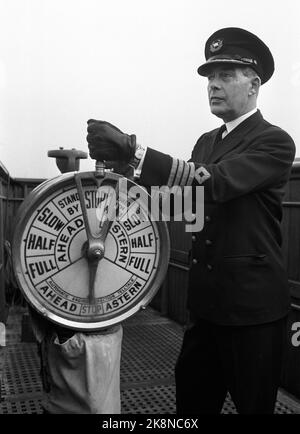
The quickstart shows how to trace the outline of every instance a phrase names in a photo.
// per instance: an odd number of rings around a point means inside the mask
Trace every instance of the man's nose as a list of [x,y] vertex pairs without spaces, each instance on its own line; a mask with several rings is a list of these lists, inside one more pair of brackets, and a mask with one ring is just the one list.
[[219,81],[217,79],[213,79],[209,82],[208,87],[208,89],[211,90],[219,90],[221,87]]

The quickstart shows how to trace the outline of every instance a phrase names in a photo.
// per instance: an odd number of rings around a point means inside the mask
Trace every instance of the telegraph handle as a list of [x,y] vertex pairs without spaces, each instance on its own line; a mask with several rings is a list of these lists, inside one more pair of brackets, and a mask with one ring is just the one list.
[[[91,304],[95,303],[95,283],[98,265],[100,260],[104,257],[105,245],[105,241],[110,228],[113,221],[112,217],[114,212],[114,208],[110,206],[108,214],[102,224],[100,231],[96,236],[92,233],[89,220],[87,214],[81,179],[79,172],[75,176],[75,181],[79,197],[87,238],[86,248],[84,250],[84,254],[88,262],[89,272],[89,300]],[[101,181],[96,175],[95,180],[99,188],[105,175],[105,164],[101,161],[96,161],[96,173],[100,175]],[[119,191],[119,187],[117,182],[115,189],[116,197],[118,197]]]
[[100,177],[104,177],[106,171],[113,172],[130,180],[134,180],[134,171],[133,167],[129,164],[122,162],[121,163],[117,161],[101,161],[97,160],[95,164],[95,169],[96,173],[100,175]]
[[97,160],[95,164],[95,171],[100,173],[103,177],[105,173],[105,167],[106,169],[105,163],[102,161]]

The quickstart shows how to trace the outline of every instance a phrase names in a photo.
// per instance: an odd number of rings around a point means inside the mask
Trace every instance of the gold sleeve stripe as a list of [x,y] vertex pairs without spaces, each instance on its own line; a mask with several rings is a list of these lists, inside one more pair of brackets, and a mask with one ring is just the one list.
[[179,161],[178,159],[173,159],[172,164],[171,170],[170,173],[167,185],[170,187],[170,186],[174,185],[174,179],[176,174]]
[[178,180],[178,184],[179,186],[183,186],[185,185],[184,180],[185,180],[188,169],[187,164],[186,162],[183,162],[183,168],[180,179]]
[[188,165],[190,168],[189,174],[187,179],[186,184],[187,186],[191,186],[193,182],[195,174],[195,167],[194,163],[188,163]]
[[182,175],[184,171],[184,167],[185,163],[183,160],[179,160],[178,166],[175,179],[173,185],[180,185],[180,181],[182,177]]
[[189,163],[185,163],[184,171],[181,181],[180,180],[180,185],[183,186],[187,185],[187,181],[188,181],[191,170],[191,167]]

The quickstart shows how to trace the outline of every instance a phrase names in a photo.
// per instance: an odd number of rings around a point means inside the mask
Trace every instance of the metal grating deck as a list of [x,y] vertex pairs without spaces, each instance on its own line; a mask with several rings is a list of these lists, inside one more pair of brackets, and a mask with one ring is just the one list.
[[[122,414],[175,414],[175,401],[174,366],[180,349],[183,332],[180,326],[151,309],[147,309],[130,318],[123,323],[124,333],[121,364],[121,400]],[[20,315],[12,315],[9,319],[8,328],[5,366],[1,384],[1,391],[0,414],[37,414],[42,413],[42,387],[39,375],[39,359],[35,343],[20,343]],[[300,413],[300,405],[291,400],[286,400],[281,392],[276,405],[275,413],[282,414]],[[236,413],[234,405],[228,396],[224,404],[223,414],[232,414]]]

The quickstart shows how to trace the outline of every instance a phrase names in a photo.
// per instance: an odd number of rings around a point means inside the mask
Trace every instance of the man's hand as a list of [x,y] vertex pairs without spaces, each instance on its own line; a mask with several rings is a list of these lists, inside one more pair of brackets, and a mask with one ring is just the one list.
[[108,122],[91,119],[88,122],[87,132],[88,131],[87,139],[90,157],[93,159],[100,161],[116,161],[124,163],[127,163],[131,160],[135,153],[136,145],[136,135],[128,135],[124,133],[116,127]]

